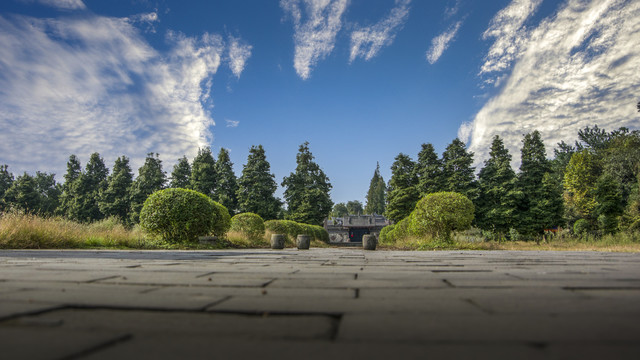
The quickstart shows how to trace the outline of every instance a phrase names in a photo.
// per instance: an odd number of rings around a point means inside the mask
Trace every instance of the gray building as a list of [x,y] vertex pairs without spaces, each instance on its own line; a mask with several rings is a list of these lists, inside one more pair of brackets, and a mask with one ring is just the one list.
[[373,234],[378,238],[381,229],[391,223],[383,215],[351,215],[347,216],[327,219],[324,223],[324,227],[329,234],[330,243],[362,242],[363,235],[368,234]]

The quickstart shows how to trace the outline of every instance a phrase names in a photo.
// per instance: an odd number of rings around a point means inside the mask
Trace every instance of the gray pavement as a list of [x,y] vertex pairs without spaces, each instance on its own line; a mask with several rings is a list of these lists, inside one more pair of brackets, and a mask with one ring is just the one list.
[[0,252],[0,356],[5,359],[99,359],[250,358],[281,359],[423,358],[612,359],[640,359],[640,254],[577,252],[442,251],[438,252],[371,251],[332,248],[307,250],[135,251],[20,250]]

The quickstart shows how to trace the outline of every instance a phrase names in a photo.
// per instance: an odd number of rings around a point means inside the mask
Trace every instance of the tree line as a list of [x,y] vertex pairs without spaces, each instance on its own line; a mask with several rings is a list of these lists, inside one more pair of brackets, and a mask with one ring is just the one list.
[[277,185],[262,145],[252,146],[240,177],[236,177],[228,150],[221,148],[216,159],[209,147],[201,148],[191,162],[184,156],[175,164],[168,178],[157,153],[149,153],[134,179],[128,156],[122,156],[116,159],[110,172],[99,153],[92,153],[83,171],[80,161],[75,154],[69,157],[63,183],[56,183],[55,175],[38,171],[34,176],[25,173],[15,178],[6,164],[0,166],[0,213],[12,209],[48,216],[61,216],[77,222],[93,222],[109,217],[116,217],[125,224],[131,225],[139,223],[140,210],[149,195],[164,188],[184,188],[198,191],[225,206],[231,214],[246,212],[256,213],[266,220],[275,219],[286,219],[304,223],[320,225],[333,206],[329,194],[331,187],[329,179],[315,161],[309,149],[310,145],[306,142],[300,146],[296,159],[297,165],[295,171],[283,179],[285,207],[283,201],[275,196]]
[[580,233],[606,234],[628,229],[640,229],[640,132],[622,128],[609,132],[594,126],[579,131],[577,141],[572,146],[562,141],[554,150],[554,159],[547,160],[545,146],[537,130],[523,136],[519,172],[515,172],[511,166],[512,157],[500,136],[493,137],[489,157],[476,176],[476,169],[472,166],[474,153],[466,150],[463,142],[456,138],[439,158],[431,144],[423,144],[415,162],[406,154],[398,154],[391,168],[392,174],[386,190],[386,208],[384,214],[396,223],[411,214],[419,199],[431,193],[446,191],[461,193],[475,204],[475,225],[492,238],[528,239],[538,237],[546,230],[554,230],[560,227],[569,227]]

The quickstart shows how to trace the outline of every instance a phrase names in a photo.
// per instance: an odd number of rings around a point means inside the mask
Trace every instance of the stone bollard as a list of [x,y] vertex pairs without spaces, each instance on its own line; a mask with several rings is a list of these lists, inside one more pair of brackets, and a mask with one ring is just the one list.
[[273,234],[272,233],[270,243],[271,241],[271,248],[274,249],[283,249],[285,245],[286,235],[280,234]]
[[297,234],[296,242],[297,248],[300,250],[308,250],[310,247],[310,243],[311,239],[310,235],[302,234],[298,235]]
[[376,235],[363,235],[363,249],[366,250],[375,250],[377,245],[377,240],[375,236]]

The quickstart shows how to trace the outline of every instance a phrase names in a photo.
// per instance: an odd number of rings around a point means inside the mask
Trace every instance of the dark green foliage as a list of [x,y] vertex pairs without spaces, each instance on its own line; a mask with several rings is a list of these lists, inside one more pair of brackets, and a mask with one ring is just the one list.
[[622,195],[620,189],[619,184],[611,174],[604,174],[596,181],[594,193],[597,205],[595,211],[598,220],[599,228],[604,234],[608,234],[616,232],[618,228],[618,217],[622,215],[624,210]]
[[163,188],[166,182],[166,175],[162,168],[162,162],[159,158],[159,154],[148,153],[144,164],[139,168],[137,177],[131,186],[130,197],[131,205],[130,216],[131,222],[135,224],[139,222],[139,215],[143,205],[149,195]]
[[14,175],[8,171],[8,165],[0,165],[0,212],[7,210],[7,206],[5,201],[4,196],[6,192],[11,186],[14,181]]
[[451,232],[455,230],[465,230],[469,228],[473,222],[475,209],[473,203],[467,197],[462,194],[451,192],[440,192],[430,194],[423,198],[416,204],[416,208],[411,217],[410,228],[411,233],[419,236],[428,234],[439,240],[447,242],[451,242]]
[[266,158],[265,151],[261,145],[251,147],[247,161],[243,168],[242,175],[238,180],[238,189],[237,194],[239,211],[256,213],[264,219],[268,220],[277,218],[281,208],[281,201],[274,196],[277,186],[273,175],[270,171],[270,165]]
[[70,213],[72,205],[75,195],[73,192],[73,185],[75,181],[79,178],[82,173],[81,166],[80,162],[76,156],[72,154],[69,158],[67,165],[67,171],[64,177],[65,180],[62,186],[62,192],[60,196],[60,201],[59,206],[56,212],[61,215],[71,218]]
[[243,213],[235,215],[231,219],[231,231],[235,231],[243,234],[250,239],[254,240],[259,239],[263,237],[265,232],[265,225],[263,219],[259,215],[252,213]]
[[147,198],[140,213],[140,224],[143,229],[151,234],[158,235],[165,241],[174,243],[189,242],[195,242],[199,236],[204,236],[210,234],[216,225],[216,206],[210,198],[193,190],[171,188],[155,192]]
[[314,158],[309,149],[309,143],[306,142],[300,145],[296,160],[297,166],[295,171],[283,179],[282,186],[285,188],[284,195],[288,208],[287,219],[302,223],[317,225],[321,225],[332,209],[333,204],[330,197],[331,185],[328,178],[317,163],[313,162]]
[[325,242],[329,242],[329,236],[326,230],[321,226],[298,223],[290,220],[270,220],[265,222],[265,228],[269,231],[275,234],[283,234],[288,236],[291,241],[295,241],[297,235],[304,234],[309,235],[316,240]]
[[333,217],[343,217],[348,215],[349,213],[347,207],[344,203],[339,203],[335,204],[332,210],[331,215]]
[[[106,189],[108,170],[103,160],[98,153],[92,153],[84,171],[76,179],[72,181],[69,193],[71,199],[67,214],[70,219],[80,222],[92,222],[100,220],[104,217],[98,206],[99,194]],[[75,174],[75,162],[70,158],[70,165],[68,162],[68,170],[67,174],[71,180]],[[66,196],[62,201],[67,201]]]
[[37,213],[40,207],[40,197],[36,187],[37,187],[35,179],[25,172],[24,174],[13,181],[12,185],[5,193],[5,198],[8,205],[16,209],[29,213]]
[[190,187],[191,167],[187,158],[184,156],[179,159],[177,163],[174,165],[173,170],[170,176],[170,181],[169,188],[183,188],[187,189]]
[[364,214],[384,214],[386,206],[386,184],[383,178],[380,174],[380,167],[378,163],[376,169],[370,183],[369,189],[366,198],[366,205],[364,209]]
[[472,165],[473,163],[473,152],[467,152],[465,145],[460,139],[456,138],[447,147],[442,156],[443,175],[444,187],[445,191],[461,193],[470,199],[475,200],[478,193],[477,184],[475,178],[475,169]]
[[479,186],[480,192],[476,202],[476,222],[479,227],[484,230],[488,230],[498,234],[506,235],[509,229],[514,226],[514,217],[516,214],[516,203],[519,196],[515,188],[516,175],[510,165],[511,157],[501,138],[496,135],[493,140],[490,153],[490,157],[485,163],[479,174]]
[[130,194],[133,181],[133,176],[132,171],[129,165],[129,160],[125,155],[116,159],[112,172],[107,179],[107,187],[100,194],[99,208],[106,217],[117,217],[121,222],[125,223],[129,221],[131,207]]
[[353,200],[347,202],[346,206],[348,214],[353,215],[359,215],[363,214],[363,207],[361,202],[357,200]]
[[236,176],[233,170],[233,164],[230,159],[228,150],[221,148],[216,164],[217,184],[215,192],[215,200],[219,202],[227,208],[232,213],[236,213],[238,206],[238,201],[237,196],[238,186]]
[[212,231],[214,235],[220,237],[224,237],[228,231],[231,225],[231,217],[229,213],[228,209],[221,204],[217,202],[213,201],[214,209],[214,215],[213,213],[214,220],[214,225]]
[[420,197],[416,188],[418,181],[415,171],[415,164],[408,155],[400,153],[396,158],[391,168],[392,174],[389,184],[388,195],[388,202],[385,214],[385,217],[395,222],[398,222],[409,215]]
[[588,234],[591,230],[591,226],[589,222],[585,219],[580,219],[575,222],[573,226],[573,233],[579,236],[584,236]]
[[40,198],[39,205],[37,212],[41,215],[48,216],[54,215],[58,207],[60,202],[59,200],[61,192],[61,186],[55,182],[55,174],[50,174],[37,171],[34,179],[36,184],[36,189]]
[[192,163],[190,182],[190,188],[206,195],[213,199],[216,199],[214,193],[217,185],[216,176],[217,178],[215,162],[210,148],[207,147],[203,149],[199,149],[197,154]]
[[445,181],[443,178],[443,173],[442,162],[438,157],[432,144],[427,142],[426,144],[422,144],[422,148],[418,155],[418,158],[415,170],[418,180],[417,189],[421,198],[428,194],[445,190]]

